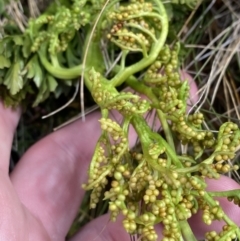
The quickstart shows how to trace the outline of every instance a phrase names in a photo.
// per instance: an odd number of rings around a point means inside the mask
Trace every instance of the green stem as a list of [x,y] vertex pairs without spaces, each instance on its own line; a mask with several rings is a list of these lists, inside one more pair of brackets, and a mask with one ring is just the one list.
[[[159,102],[157,98],[150,87],[148,87],[144,84],[143,83],[138,81],[134,76],[130,76],[126,81],[126,84],[138,92],[145,95],[146,96],[152,101],[153,105],[158,106],[158,102]],[[157,110],[158,117],[160,121],[166,137],[168,143],[172,149],[173,150],[175,150],[175,147],[172,135],[167,121],[164,114],[161,110]],[[119,68],[116,65],[115,69]]]
[[84,74],[84,82],[87,88],[91,91],[91,88],[92,84],[88,73],[90,68],[94,67],[96,71],[100,72],[102,74],[104,70],[103,64],[103,59],[102,54],[99,47],[99,41],[100,37],[98,35],[93,38],[95,39],[90,39],[91,33],[91,29],[87,32],[86,36],[86,40],[85,43],[83,47],[84,54],[88,45],[88,41],[91,41],[90,44],[89,48],[87,53],[85,66],[81,65],[83,64],[70,68],[65,68],[60,66],[57,56],[50,57],[52,58],[50,59],[54,61],[50,63],[46,56],[48,55],[47,52],[47,46],[43,46],[39,52],[38,50],[38,55],[42,64],[49,73],[55,77],[58,78],[62,80],[66,80],[75,79]]
[[226,191],[222,191],[214,192],[210,191],[207,193],[213,197],[238,197],[236,198],[240,199],[240,189],[232,189],[234,190]]
[[168,17],[165,9],[164,6],[161,1],[157,0],[155,1],[161,14],[161,33],[156,43],[153,43],[149,56],[142,59],[138,62],[128,67],[121,71],[117,74],[115,76],[111,81],[114,87],[121,84],[132,75],[136,73],[150,65],[155,61],[159,54],[159,53],[163,46],[166,40],[168,33]]
[[175,147],[171,131],[170,130],[169,126],[164,114],[161,110],[157,110],[157,113],[163,129],[167,140],[168,142],[168,143],[172,149],[173,150],[175,150]]
[[[150,142],[153,142],[154,140],[158,142],[163,146],[164,146],[167,154],[171,159],[177,168],[182,168],[183,166],[181,162],[178,158],[175,152],[171,147],[165,140],[165,139],[160,136],[159,134],[152,132],[152,131],[148,125],[145,120],[142,116],[134,115],[132,116],[131,122],[139,137],[140,138],[143,150],[145,149],[146,151],[147,152],[148,150],[146,150],[149,147]],[[148,153],[146,153],[145,152],[146,156],[149,156]],[[155,169],[158,170],[158,168]]]
[[40,51],[39,50],[38,55],[42,64],[47,71],[55,77],[60,79],[63,80],[67,80],[74,79],[80,76],[81,74],[82,69],[82,65],[80,65],[70,68],[66,68],[54,66],[49,62],[45,56],[47,55],[45,54],[44,54]]
[[190,225],[189,224],[186,220],[182,220],[184,221],[179,221],[179,223],[183,236],[186,241],[197,241],[197,240],[191,229]]
[[[115,36],[119,36],[122,37],[120,36],[126,37],[124,36],[130,37],[134,39],[135,39],[136,42],[141,46],[142,50],[141,52],[143,53],[143,57],[145,58],[149,55],[147,55],[147,51],[145,43],[142,41],[140,39],[136,34],[130,33],[116,33]],[[129,47],[124,47],[122,44],[123,48],[129,49],[127,48]],[[133,47],[133,51],[137,51],[134,49]],[[117,41],[114,42],[117,44]]]
[[179,159],[178,158],[174,149],[172,149],[170,145],[168,145],[170,144],[166,142],[164,138],[163,138],[159,135],[158,134],[159,138],[160,136],[161,142],[164,146],[166,148],[166,152],[171,159],[173,161],[177,168],[182,168],[183,166],[183,165]]
[[126,23],[125,26],[126,26],[138,29],[139,30],[148,35],[149,35],[150,38],[155,42],[157,42],[157,40],[152,32],[142,26],[138,24],[132,23]]
[[101,107],[101,112],[102,118],[108,118],[109,111],[106,109],[102,109]]
[[110,166],[103,172],[102,172],[100,176],[90,184],[87,186],[86,186],[85,190],[91,190],[95,185],[99,184],[104,177],[105,177],[111,172],[112,166]]
[[123,50],[125,51],[138,52],[143,52],[142,49],[138,48],[134,48],[128,47],[123,44],[120,43],[116,40],[112,39],[111,42],[112,42]]
[[[205,192],[204,197],[204,198],[208,203],[209,204],[212,206],[215,206],[216,205],[216,201],[214,200],[210,194],[212,193],[210,192]],[[231,226],[238,227],[224,212],[223,218],[222,218],[227,224]]]
[[[67,68],[54,66],[49,62],[43,53],[39,52],[38,53],[39,57],[42,64],[47,71],[53,76],[59,79],[64,80],[69,80],[78,78],[82,73],[82,65],[79,65],[71,68]],[[87,67],[85,70],[84,76],[86,77],[84,80],[84,82],[87,88],[91,91],[91,88],[92,84],[88,77],[88,75],[87,73],[89,69]]]
[[[199,168],[202,164],[211,165],[213,163],[215,156],[222,153],[223,152],[219,152],[219,150],[221,146],[220,146],[216,148],[214,153],[213,153],[206,159],[199,164],[195,165],[195,166],[179,169],[178,170],[179,173],[186,173],[195,172],[199,170]],[[228,152],[227,153],[228,155]]]

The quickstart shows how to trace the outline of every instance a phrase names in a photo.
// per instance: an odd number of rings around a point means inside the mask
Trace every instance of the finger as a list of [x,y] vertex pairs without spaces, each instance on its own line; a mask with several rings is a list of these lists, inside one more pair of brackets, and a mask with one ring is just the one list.
[[90,160],[96,143],[100,135],[100,130],[98,120],[101,114],[97,112],[86,117],[86,122],[78,121],[48,136],[30,148],[16,167],[11,176],[12,182],[23,204],[36,216],[41,220],[53,240],[59,240],[65,236],[77,212],[81,200],[84,194],[80,184],[85,183],[87,176],[87,172]]
[[130,241],[130,236],[124,229],[122,223],[122,218],[118,218],[116,222],[112,222],[111,223],[109,214],[106,214],[95,219],[86,225],[72,238],[68,241],[80,241],[84,240],[93,241]]
[[0,100],[0,152],[1,154],[0,169],[4,174],[8,174],[9,163],[11,150],[12,141],[13,139],[14,133],[20,117],[20,108],[19,108],[15,110],[8,108],[4,107],[3,103]]
[[33,218],[33,217],[25,208],[20,201],[16,192],[8,176],[6,175],[0,175],[0,188],[1,192],[0,199],[1,212],[0,225],[0,240],[7,241],[5,240],[14,241],[32,240],[37,241],[50,241],[49,237],[45,230],[41,227],[43,227],[41,223],[38,219]]
[[[99,122],[100,117],[100,113],[96,112],[86,117],[86,122],[78,121],[48,136],[33,146],[23,157],[12,173],[11,178],[13,184],[23,204],[36,216],[40,219],[48,231],[49,234],[55,237],[58,241],[60,237],[64,237],[68,231],[72,222],[74,219],[85,191],[81,188],[81,184],[86,183],[89,164],[97,141],[101,133]],[[130,132],[131,134],[130,143],[131,147],[135,142],[133,139],[137,135],[133,135],[133,129],[131,128]]]
[[[202,218],[202,212],[199,212],[190,219],[190,224],[196,236],[199,240],[204,239],[204,236],[206,232],[212,231],[214,230],[219,233],[222,229],[223,225],[227,224],[226,223],[222,221],[213,221],[211,225],[207,225],[203,223]],[[208,186],[207,190],[212,191],[226,191],[236,189],[240,189],[240,185],[230,178],[229,178],[225,176],[221,176],[221,178],[217,180],[213,179],[209,179],[207,182]],[[220,198],[216,199],[220,202],[220,206],[221,206],[228,217],[238,225],[240,225],[240,218],[239,220],[240,212],[240,208],[232,202],[230,202],[225,198]]]

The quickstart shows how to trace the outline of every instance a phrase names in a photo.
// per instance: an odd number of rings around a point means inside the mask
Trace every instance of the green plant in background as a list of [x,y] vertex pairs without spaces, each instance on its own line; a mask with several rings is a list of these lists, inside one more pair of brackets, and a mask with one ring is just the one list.
[[[206,178],[218,179],[220,175],[239,168],[231,163],[240,141],[240,130],[236,124],[229,122],[223,124],[217,134],[203,128],[204,115],[200,113],[186,114],[189,89],[187,81],[180,81],[178,56],[179,44],[170,47],[167,40],[169,27],[169,18],[163,0],[152,0],[110,1],[107,5],[105,1],[83,0],[75,0],[70,3],[66,1],[52,4],[44,13],[34,20],[30,20],[24,33],[15,32],[9,36],[6,24],[4,37],[0,40],[0,83],[1,97],[7,105],[16,106],[29,95],[36,95],[33,106],[47,99],[51,92],[58,96],[70,86],[77,85],[76,79],[81,75],[95,102],[99,105],[102,115],[100,122],[102,133],[97,143],[89,170],[89,181],[82,186],[87,190],[92,190],[90,207],[95,208],[104,191],[104,199],[109,200],[109,208],[113,222],[120,213],[124,215],[123,226],[129,234],[137,234],[144,240],[158,240],[153,225],[163,223],[163,240],[196,240],[187,220],[199,210],[203,210],[202,221],[208,225],[214,220],[223,220],[226,224],[220,234],[213,231],[206,233],[206,240],[230,240],[240,236],[240,229],[224,212],[215,197],[227,197],[239,205],[240,190],[234,190],[223,192],[211,192],[206,190]],[[154,110],[160,123],[166,138],[153,130],[144,119],[144,114]],[[130,124],[134,127],[139,139],[142,151],[136,152],[129,150],[128,135]],[[106,75],[105,58],[110,55],[121,56]],[[112,110],[117,110],[123,117],[121,123],[111,120],[108,113]],[[120,92],[115,88],[123,83],[131,88],[136,92]],[[172,4],[186,4],[193,7],[198,1],[172,1]],[[187,148],[184,153],[177,150],[178,142]],[[101,44],[105,46],[106,56],[101,52]],[[140,94],[146,95],[147,99],[143,99]],[[93,22],[97,23],[93,29]]]

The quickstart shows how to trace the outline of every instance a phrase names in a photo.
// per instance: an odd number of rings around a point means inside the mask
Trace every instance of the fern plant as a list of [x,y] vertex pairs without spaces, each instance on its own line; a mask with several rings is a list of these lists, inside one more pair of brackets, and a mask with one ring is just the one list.
[[[240,229],[225,213],[215,197],[227,197],[239,205],[239,189],[223,192],[211,192],[206,190],[206,178],[218,179],[220,175],[239,168],[238,166],[229,164],[234,157],[240,141],[240,131],[236,124],[229,122],[224,123],[216,135],[203,127],[204,117],[202,113],[186,114],[189,94],[189,82],[180,80],[178,56],[180,45],[170,46],[168,42],[169,18],[164,1],[158,0],[103,1],[89,0],[73,0],[72,2],[60,1],[60,5],[54,3],[38,18],[29,21],[27,29],[22,34],[18,31],[11,35],[6,34],[0,41],[0,81],[1,97],[7,105],[17,105],[29,95],[35,95],[34,106],[47,99],[51,92],[58,96],[70,86],[77,85],[76,79],[80,76],[84,79],[84,83],[91,93],[94,100],[101,110],[102,117],[99,121],[102,133],[97,143],[89,169],[89,181],[82,187],[87,190],[92,190],[90,207],[95,209],[104,191],[104,198],[109,200],[109,208],[113,222],[120,213],[124,216],[123,225],[129,234],[138,234],[143,240],[154,241],[158,238],[153,226],[159,223],[163,224],[163,241],[178,240],[196,240],[187,220],[200,210],[203,211],[202,221],[208,225],[214,220],[223,220],[226,224],[220,234],[214,231],[206,233],[206,240],[228,240],[236,237],[240,238]],[[165,137],[152,129],[143,117],[148,111],[155,111],[157,119],[161,124]],[[135,153],[129,149],[128,135],[130,124],[136,130],[142,150]],[[106,73],[105,60],[99,43],[106,45],[107,56],[119,54],[120,58],[112,67],[110,73]],[[121,123],[111,120],[108,113],[113,110],[118,111],[123,118]],[[172,4],[186,4],[194,8],[198,1],[171,1]],[[130,87],[136,92],[119,92],[117,87],[124,84]],[[175,143],[180,143],[187,150],[183,153],[178,151]]]

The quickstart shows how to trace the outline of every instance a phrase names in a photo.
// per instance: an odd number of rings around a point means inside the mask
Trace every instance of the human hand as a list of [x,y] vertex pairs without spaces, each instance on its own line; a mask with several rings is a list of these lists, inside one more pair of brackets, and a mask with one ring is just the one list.
[[[81,188],[81,184],[86,182],[88,168],[95,145],[100,134],[100,129],[97,124],[100,117],[100,113],[96,112],[86,117],[86,122],[78,121],[46,137],[30,148],[22,158],[10,176],[8,174],[8,169],[12,139],[20,115],[20,111],[13,111],[5,108],[0,103],[0,150],[1,154],[0,171],[0,203],[1,207],[0,224],[0,240],[16,241],[58,241],[65,240],[66,235],[75,217],[84,194],[84,192]],[[73,241],[87,240],[101,241],[130,241],[129,236],[122,227],[120,219],[113,223],[109,222],[109,217],[107,214],[94,220],[81,229],[77,235],[70,240]],[[198,214],[190,220],[190,221],[196,236],[202,239],[205,232],[214,229],[220,231],[223,223],[215,221],[212,226],[202,225],[201,216]],[[226,190],[239,188],[238,184],[232,180],[222,176],[220,180],[209,180],[208,185],[208,190]],[[226,199],[222,199],[221,203],[225,211],[236,223],[240,224],[239,216],[240,210],[235,204],[229,203]],[[135,138],[133,131],[130,137],[132,146]],[[160,225],[156,227],[161,238],[161,227]]]

